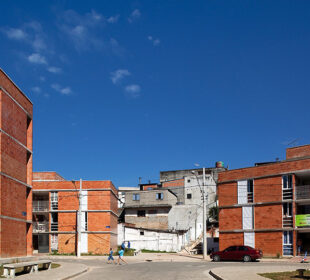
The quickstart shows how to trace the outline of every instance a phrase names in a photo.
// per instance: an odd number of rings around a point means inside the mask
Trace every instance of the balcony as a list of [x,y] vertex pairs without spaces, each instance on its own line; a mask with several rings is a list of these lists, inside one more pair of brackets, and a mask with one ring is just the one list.
[[283,217],[283,227],[293,227],[293,217]]
[[301,186],[296,186],[295,189],[296,200],[309,199],[310,199],[310,185],[303,185]]
[[33,205],[32,203],[33,208],[33,212],[45,212],[49,211],[49,201],[41,200],[37,201],[33,201]]
[[43,222],[34,222],[33,225],[33,233],[41,233],[48,232],[49,230],[49,222],[47,221]]

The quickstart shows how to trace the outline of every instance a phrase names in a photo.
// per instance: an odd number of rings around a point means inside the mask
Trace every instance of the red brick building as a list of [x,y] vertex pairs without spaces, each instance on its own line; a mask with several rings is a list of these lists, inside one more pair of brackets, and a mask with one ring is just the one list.
[[32,103],[26,96],[0,68],[0,123],[1,149],[0,158],[1,162],[0,167],[0,257],[4,257],[23,256],[32,254],[32,227],[31,223],[32,217],[32,189],[31,185],[32,179]]
[[[50,252],[56,250],[60,253],[76,253],[77,239],[77,214],[79,207],[78,191],[80,186],[80,181],[67,181],[55,172],[33,172],[33,246],[35,251],[42,252]],[[117,244],[117,220],[118,200],[117,191],[111,181],[82,181],[82,193],[81,204],[82,216],[81,253],[105,254],[109,252],[110,247],[116,248]]]
[[310,250],[310,145],[306,145],[287,149],[286,154],[286,160],[282,161],[265,163],[259,163],[252,167],[238,169],[226,171],[219,173],[218,183],[219,217],[220,243],[220,251],[229,246],[243,244],[258,248],[263,250],[264,255],[274,256],[278,254],[283,255],[296,255],[297,251],[297,243],[301,248],[301,252]]

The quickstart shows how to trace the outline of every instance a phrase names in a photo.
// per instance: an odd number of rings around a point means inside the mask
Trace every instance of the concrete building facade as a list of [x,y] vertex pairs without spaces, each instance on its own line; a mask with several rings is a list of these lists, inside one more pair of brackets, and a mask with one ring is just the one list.
[[0,143],[1,147],[0,160],[1,160],[0,171],[0,257],[26,256],[32,254],[32,185],[32,121],[33,107],[31,102],[26,96],[0,68],[0,135],[1,139]]
[[[80,185],[80,181],[67,181],[55,172],[33,172],[33,242],[34,250],[40,252],[50,252],[56,250],[61,253],[75,253],[77,245],[77,212],[79,208],[79,203],[78,194]],[[82,181],[82,193],[81,205],[82,215],[81,253],[86,253],[103,254],[108,253],[110,247],[116,248],[117,244],[117,220],[118,198],[116,189],[111,181]]]
[[219,173],[218,185],[219,215],[220,245],[221,250],[232,245],[247,245],[261,249],[266,256],[285,255],[296,255],[298,246],[301,252],[306,251],[310,249],[310,155],[310,145],[287,149],[286,160],[278,162],[257,164],[253,167],[244,168],[226,171]]
[[140,189],[140,187],[118,187],[118,208],[122,208],[125,203],[125,198],[126,198],[125,196],[126,192],[135,191],[141,190]]

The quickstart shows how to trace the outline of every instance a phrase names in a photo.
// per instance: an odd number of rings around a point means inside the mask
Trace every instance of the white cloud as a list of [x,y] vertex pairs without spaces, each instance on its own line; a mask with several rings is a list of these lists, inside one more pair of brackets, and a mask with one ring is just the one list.
[[119,69],[114,72],[111,72],[111,79],[113,83],[113,84],[117,84],[119,82],[125,77],[131,75],[131,73],[126,69]]
[[47,64],[46,58],[42,55],[38,53],[34,53],[28,56],[28,61],[32,63],[39,64]]
[[128,18],[128,21],[131,23],[139,18],[140,18],[141,14],[141,12],[137,9],[135,9],[130,15]]
[[93,48],[100,49],[104,46],[103,41],[100,37],[101,34],[98,33],[98,28],[104,25],[104,17],[100,14],[93,10],[89,13],[81,15],[76,12],[72,10],[69,10],[64,12],[63,16],[59,19],[60,23],[58,25],[61,31],[65,33],[69,39],[73,42],[75,48],[79,51],[89,50]]
[[131,84],[133,85],[128,85],[125,87],[125,91],[126,91],[128,97],[133,98],[138,98],[140,95],[141,88],[140,86],[136,84]]
[[120,16],[118,15],[114,15],[116,16],[109,16],[111,17],[107,18],[107,22],[110,23],[114,23],[118,22]]
[[55,74],[63,72],[62,71],[62,69],[58,67],[56,67],[50,66],[52,67],[48,67],[47,70],[48,71],[51,73],[55,73]]
[[158,46],[160,43],[160,39],[156,38],[157,39],[153,38],[155,37],[149,36],[146,38],[153,43],[152,44],[155,46]]
[[46,79],[44,76],[41,76],[39,77],[40,81],[44,82]]
[[27,35],[22,29],[16,28],[8,28],[4,30],[3,30],[5,34],[6,34],[9,39],[21,40],[26,39]]
[[160,40],[159,39],[155,39],[154,41],[153,39],[153,45],[156,46],[160,44]]
[[1,29],[3,33],[7,34],[6,35],[9,39],[22,41],[27,44],[31,46],[36,52],[47,49],[45,41],[46,37],[42,29],[41,23],[34,21],[30,22],[28,22],[24,24],[18,28],[11,28],[9,27]]
[[63,95],[68,95],[72,93],[72,91],[70,87],[64,87],[66,88],[62,88],[60,91],[60,93],[65,94]]
[[33,87],[32,86],[31,90],[36,93],[40,93],[41,92],[41,88],[37,86]]
[[63,87],[58,84],[52,84],[51,87],[55,90],[64,95],[69,95],[73,92],[72,91],[70,87]]

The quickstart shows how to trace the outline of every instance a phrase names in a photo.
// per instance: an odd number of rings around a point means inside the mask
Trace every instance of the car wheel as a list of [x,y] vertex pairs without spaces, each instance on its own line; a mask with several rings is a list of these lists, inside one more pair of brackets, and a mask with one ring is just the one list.
[[243,261],[246,262],[250,262],[251,261],[251,257],[247,255],[246,254],[243,258]]
[[215,262],[219,262],[220,260],[220,256],[219,255],[215,255],[213,258],[213,259]]

